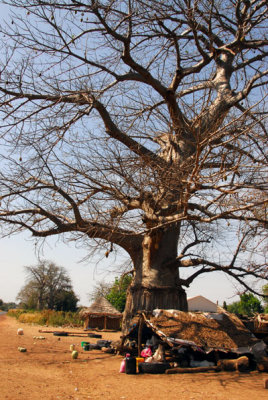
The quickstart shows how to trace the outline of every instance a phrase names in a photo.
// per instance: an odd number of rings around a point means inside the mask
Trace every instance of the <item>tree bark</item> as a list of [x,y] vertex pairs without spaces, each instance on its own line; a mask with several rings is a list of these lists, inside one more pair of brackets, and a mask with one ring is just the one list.
[[150,311],[157,309],[177,309],[187,311],[188,308],[187,303],[186,294],[180,283],[179,272],[175,262],[177,255],[177,251],[179,232],[179,227],[175,228],[153,230],[147,235],[144,238],[141,251],[137,255],[134,261],[135,270],[133,279],[127,291],[127,297],[122,326],[123,334],[129,330],[131,320],[136,313],[143,310]]

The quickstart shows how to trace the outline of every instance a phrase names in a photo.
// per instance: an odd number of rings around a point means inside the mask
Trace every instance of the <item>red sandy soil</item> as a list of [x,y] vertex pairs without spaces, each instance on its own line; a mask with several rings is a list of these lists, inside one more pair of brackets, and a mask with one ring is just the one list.
[[[81,340],[96,342],[97,339],[83,339],[79,337],[58,337],[50,333],[39,333],[39,329],[58,330],[54,328],[46,328],[34,325],[20,324],[14,319],[5,315],[0,315],[0,400],[65,400],[70,399],[79,400],[83,399],[106,400],[136,400],[140,399],[161,400],[247,400],[268,399],[268,390],[264,388],[264,380],[268,378],[268,374],[254,371],[249,374],[232,372],[164,375],[154,375],[144,374],[130,375],[119,373],[122,356],[107,354],[97,350],[86,352],[81,349]],[[102,338],[112,340],[119,339],[120,333],[102,332]],[[70,344],[75,344],[80,356],[75,360],[71,359]],[[27,353],[22,353],[17,350],[19,346],[27,348]],[[24,336],[17,335],[17,328],[23,328]],[[32,337],[41,335],[45,336],[46,340],[37,340]],[[67,329],[77,331],[77,328]]]

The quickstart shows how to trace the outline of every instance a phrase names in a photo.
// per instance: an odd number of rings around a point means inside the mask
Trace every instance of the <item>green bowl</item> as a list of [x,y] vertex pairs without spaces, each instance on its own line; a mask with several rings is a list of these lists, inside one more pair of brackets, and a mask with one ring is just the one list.
[[90,343],[86,341],[82,341],[81,344],[82,349],[85,345],[89,345]]

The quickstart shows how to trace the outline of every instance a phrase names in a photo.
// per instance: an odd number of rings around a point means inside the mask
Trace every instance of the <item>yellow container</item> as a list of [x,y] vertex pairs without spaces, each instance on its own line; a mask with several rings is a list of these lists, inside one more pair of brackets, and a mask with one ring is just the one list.
[[145,359],[141,357],[140,357],[136,357],[136,363],[137,369],[139,364],[140,363],[145,361]]

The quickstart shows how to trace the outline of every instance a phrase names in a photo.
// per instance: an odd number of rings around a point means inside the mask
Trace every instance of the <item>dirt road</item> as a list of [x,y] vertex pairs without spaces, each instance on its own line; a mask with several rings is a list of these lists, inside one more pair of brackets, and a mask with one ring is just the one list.
[[[249,400],[268,399],[268,390],[264,388],[264,379],[268,377],[268,373],[253,372],[249,374],[231,373],[211,373],[175,375],[127,375],[118,373],[122,357],[120,356],[107,354],[97,350],[86,352],[81,350],[81,338],[75,337],[63,337],[59,338],[50,334],[39,333],[38,330],[45,327],[20,324],[12,318],[5,315],[0,315],[0,400],[65,400],[69,399],[80,400],[84,399],[103,400],[139,400],[144,399],[159,400]],[[80,353],[77,360],[71,359],[70,344],[75,344]],[[120,333],[102,333],[104,339],[114,340],[119,338]],[[24,336],[17,336],[17,328],[23,328]],[[22,353],[17,350],[19,346],[27,348],[27,353]],[[37,340],[32,337],[43,335],[46,340]],[[98,339],[89,339],[92,343]]]

